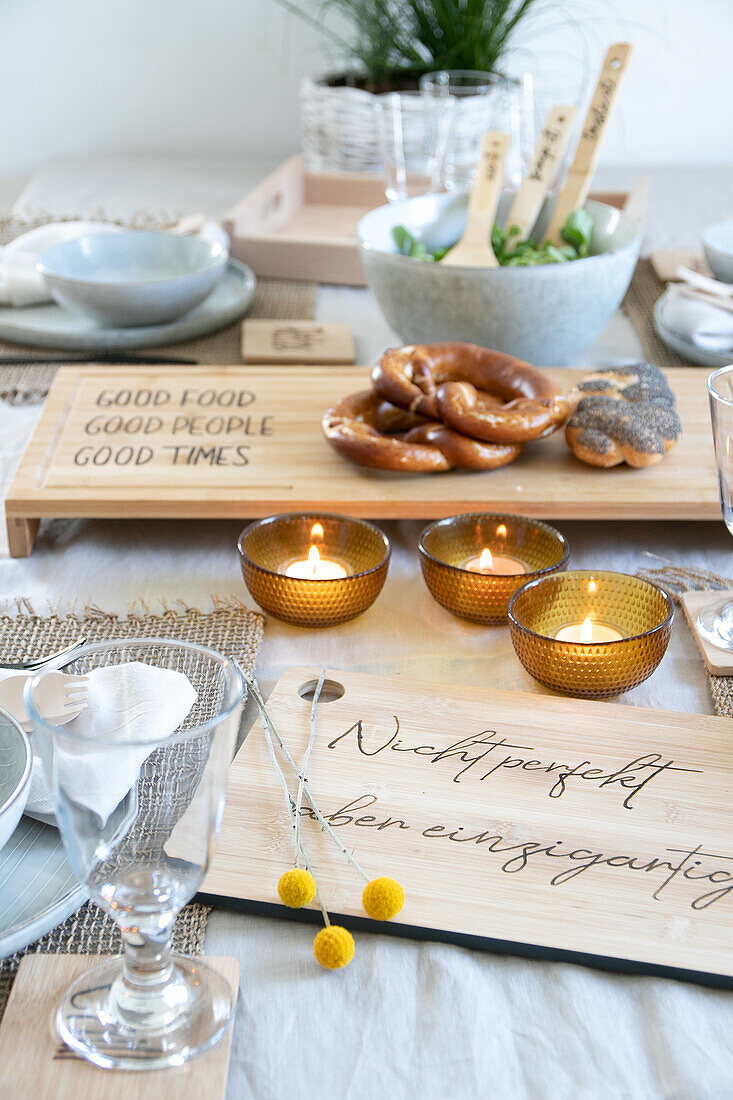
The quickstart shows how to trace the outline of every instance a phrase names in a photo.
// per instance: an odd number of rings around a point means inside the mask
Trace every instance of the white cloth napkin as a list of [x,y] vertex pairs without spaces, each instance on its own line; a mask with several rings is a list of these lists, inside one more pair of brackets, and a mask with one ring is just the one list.
[[[96,668],[88,674],[88,704],[76,718],[62,729],[84,738],[76,751],[68,742],[56,752],[55,763],[61,787],[78,803],[97,813],[104,823],[138,778],[141,766],[150,754],[178,728],[190,711],[198,695],[186,676],[177,671],[132,661],[128,664]],[[35,733],[31,737],[33,756],[30,792],[25,812],[42,815],[54,814],[54,807]],[[101,742],[98,749],[93,746],[95,741]]]
[[733,351],[733,313],[685,296],[670,287],[662,311],[663,322],[678,336],[707,351],[725,354]]
[[[40,255],[46,248],[88,234],[106,232],[124,232],[121,227],[109,223],[93,221],[75,221],[49,224],[32,230],[20,236],[4,247],[0,247],[0,306],[22,307],[51,301],[52,297],[42,276],[36,269]],[[197,235],[216,241],[228,252],[230,244],[228,236],[220,226],[212,222],[205,222]]]
[[20,236],[0,249],[0,305],[8,305],[17,307],[31,305],[51,300],[51,296],[40,273],[36,271],[39,256],[46,248],[88,234],[104,232],[121,232],[120,227],[101,222],[79,221],[54,223],[36,228]]

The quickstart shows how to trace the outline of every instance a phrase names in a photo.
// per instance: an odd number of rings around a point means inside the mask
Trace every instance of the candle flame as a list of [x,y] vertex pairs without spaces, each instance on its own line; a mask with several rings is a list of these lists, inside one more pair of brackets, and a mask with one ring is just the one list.
[[583,643],[588,643],[592,641],[592,621],[590,617],[586,616],[582,623],[580,633],[580,641]]
[[487,547],[482,550],[479,560],[479,568],[482,570],[491,570],[493,563],[492,555],[490,549]]
[[506,538],[507,534],[507,529],[506,525],[502,523],[497,527],[496,534],[498,538]]
[[597,586],[595,580],[591,578],[588,589],[590,595],[595,595],[597,591]]
[[315,522],[311,528],[310,535],[312,542],[315,542],[317,540],[322,540],[324,536],[324,528],[320,522]]
[[316,545],[311,545],[309,549],[307,558],[309,566],[312,568],[314,578],[316,576],[320,562],[320,555]]

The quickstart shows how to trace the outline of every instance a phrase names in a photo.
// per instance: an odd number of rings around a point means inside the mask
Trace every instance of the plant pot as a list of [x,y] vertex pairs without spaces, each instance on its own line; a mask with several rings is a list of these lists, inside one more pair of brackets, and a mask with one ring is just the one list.
[[301,146],[306,170],[313,172],[380,174],[382,169],[373,105],[376,97],[371,93],[353,86],[335,86],[331,83],[336,77],[327,75],[320,78],[307,78],[302,81],[300,89],[300,122]]
[[[381,174],[382,167],[374,109],[375,95],[355,85],[360,76],[356,73],[307,78],[300,85],[301,144],[305,168],[310,172]],[[507,161],[506,186],[517,187],[522,177],[523,160],[532,150],[534,143],[531,120],[526,114],[520,85],[503,80],[490,98],[491,111],[487,116],[487,99],[471,96],[456,100],[451,143],[453,155],[448,155],[446,188],[467,186],[466,167],[477,160],[482,136],[487,129],[503,130],[512,134],[512,146]]]

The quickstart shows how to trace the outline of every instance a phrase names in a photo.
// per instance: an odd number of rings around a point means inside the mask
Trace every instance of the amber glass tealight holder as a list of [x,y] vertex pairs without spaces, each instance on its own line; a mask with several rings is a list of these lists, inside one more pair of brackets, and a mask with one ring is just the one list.
[[[419,549],[424,579],[435,600],[454,615],[477,623],[494,624],[506,622],[508,603],[515,591],[530,579],[565,569],[569,556],[569,546],[561,533],[546,523],[517,515],[498,513],[467,513],[434,522],[421,531]],[[488,549],[493,564],[510,568],[516,563],[518,572],[507,575],[477,569],[482,552]]]
[[262,609],[280,620],[305,627],[329,627],[354,619],[370,607],[383,587],[387,574],[391,550],[388,539],[377,527],[363,520],[326,513],[287,513],[256,521],[243,530],[238,541],[242,572],[249,592]]
[[597,698],[611,697],[629,690],[648,678],[658,666],[668,646],[674,613],[672,601],[661,588],[634,576],[612,571],[568,571],[525,584],[515,593],[509,605],[510,633],[516,653],[527,671],[539,682],[558,692],[578,697]]

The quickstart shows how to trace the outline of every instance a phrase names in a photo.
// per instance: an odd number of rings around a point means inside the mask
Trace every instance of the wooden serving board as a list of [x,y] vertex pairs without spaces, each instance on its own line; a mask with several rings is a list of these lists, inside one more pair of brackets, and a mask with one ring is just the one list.
[[[291,279],[305,279],[327,283],[363,286],[365,282],[358,251],[357,224],[371,210],[386,203],[383,179],[378,176],[349,173],[311,173],[306,171],[301,156],[291,156],[234,207],[223,224],[230,236],[232,255],[248,264],[258,276]],[[589,197],[623,209],[628,199],[628,192],[595,192]]]
[[[180,1100],[184,1097],[204,1096],[209,1100],[223,1100],[226,1089],[233,1031],[232,1026],[213,1048],[176,1067],[154,1071],[118,1071],[102,1070],[78,1056],[59,1040],[53,1025],[55,1010],[68,986],[86,971],[106,960],[100,956],[30,954],[22,959],[0,1027],[0,1080],[2,1095],[20,1100]],[[235,958],[206,958],[228,981],[233,991],[239,987],[239,964]]]
[[[562,433],[526,446],[516,463],[494,471],[402,474],[363,469],[338,456],[325,441],[320,426],[323,412],[345,395],[369,385],[369,369],[349,367],[208,367],[185,373],[176,367],[117,368],[86,366],[61,369],[5,499],[11,554],[19,556],[30,553],[40,517],[252,518],[289,510],[321,509],[372,518],[437,518],[465,511],[503,510],[552,519],[718,519],[720,514],[704,372],[688,369],[667,372],[677,396],[684,429],[681,441],[659,465],[638,471],[623,466],[603,471],[583,464],[568,450]],[[563,386],[571,387],[582,372],[549,371]]]
[[[319,704],[316,741],[308,765],[308,786],[320,810],[370,877],[389,875],[402,882],[406,907],[392,923],[376,923],[365,918],[360,901],[363,883],[307,810],[301,832],[325,902],[335,920],[362,929],[691,980],[733,989],[733,720],[664,712],[604,703],[421,683],[329,670],[327,677],[345,689],[341,698]],[[280,783],[272,767],[261,726],[257,723],[232,763],[223,825],[211,869],[203,885],[204,900],[301,919],[321,919],[316,909],[291,911],[277,904],[276,881],[293,863],[292,831]],[[297,762],[301,762],[309,736],[310,703],[298,693],[318,679],[317,668],[292,668],[284,674],[267,703],[272,719]]]

